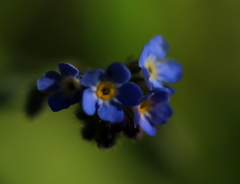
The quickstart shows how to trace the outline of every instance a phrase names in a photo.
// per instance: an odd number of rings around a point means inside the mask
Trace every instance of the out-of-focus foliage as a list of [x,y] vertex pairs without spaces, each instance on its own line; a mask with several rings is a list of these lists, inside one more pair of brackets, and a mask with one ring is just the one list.
[[[0,5],[0,109],[0,183],[7,184],[23,184],[108,183],[132,183],[164,183],[168,184],[191,183],[239,183],[239,167],[240,163],[239,134],[240,129],[238,108],[240,103],[240,88],[238,84],[240,63],[240,27],[239,23],[240,11],[240,1],[234,0],[196,0],[192,1],[182,0],[163,1],[159,0],[137,1],[115,1],[39,0],[34,1],[26,0],[1,0]],[[47,70],[54,69],[57,63],[64,61],[70,62],[76,66],[82,71],[88,68],[105,67],[113,61],[124,61],[127,57],[138,58],[144,44],[156,34],[163,34],[170,46],[170,57],[177,59],[184,67],[184,77],[182,81],[174,86],[177,90],[171,102],[175,112],[169,123],[158,128],[158,135],[154,137],[145,136],[138,142],[121,141],[113,150],[100,150],[80,137],[80,124],[73,115],[74,107],[58,113],[52,113],[48,107],[36,118],[32,122],[26,118],[23,112],[24,99],[31,84]]]

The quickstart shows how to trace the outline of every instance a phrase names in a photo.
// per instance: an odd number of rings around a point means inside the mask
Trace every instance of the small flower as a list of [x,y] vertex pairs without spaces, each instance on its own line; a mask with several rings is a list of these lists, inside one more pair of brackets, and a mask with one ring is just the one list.
[[58,72],[54,71],[49,71],[45,73],[43,77],[38,79],[37,81],[37,85],[38,89],[39,90],[43,92],[53,92],[54,94],[48,98],[48,103],[50,108],[55,112],[64,109],[68,108],[71,105],[81,100],[82,88],[78,69],[76,68],[72,65],[70,64],[60,63],[59,62],[58,67],[60,71],[60,75]]
[[170,98],[169,97],[169,90],[164,88],[159,88],[151,91],[150,94],[142,98],[139,105],[134,107],[134,123],[135,127],[138,123],[142,129],[149,135],[152,136],[156,135],[156,130],[155,125],[161,125],[167,122],[168,118],[172,116],[172,110],[170,106],[165,102],[168,102]]
[[168,50],[168,46],[164,39],[160,36],[155,36],[144,47],[139,60],[139,66],[141,67],[144,78],[150,90],[152,89],[152,87],[156,88],[160,87],[164,87],[164,83],[174,83],[180,80],[182,76],[182,69],[181,65],[177,62],[173,60],[168,60],[164,58],[166,57]]
[[83,101],[82,99],[83,109],[87,115],[91,115],[95,114],[96,110],[98,110],[98,115],[102,120],[107,121],[114,123],[117,123],[123,120],[124,114],[123,109],[122,111],[121,105],[127,107],[131,107],[137,105],[139,100],[142,96],[142,93],[139,87],[135,84],[131,82],[126,82],[130,79],[131,75],[128,69],[121,63],[117,62],[110,65],[105,72],[99,69],[97,70],[89,70],[83,75],[82,80],[83,85],[90,88],[84,90],[83,95]]

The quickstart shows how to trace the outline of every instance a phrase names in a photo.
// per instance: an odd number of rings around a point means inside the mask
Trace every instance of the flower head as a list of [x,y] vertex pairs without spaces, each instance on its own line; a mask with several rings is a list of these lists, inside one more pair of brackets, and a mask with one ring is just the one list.
[[53,111],[57,111],[68,108],[71,105],[81,100],[82,87],[79,75],[79,72],[77,68],[70,64],[60,63],[59,62],[58,67],[60,71],[60,75],[58,72],[54,71],[49,71],[45,73],[43,77],[38,79],[37,81],[37,85],[38,89],[39,90],[43,92],[51,92],[54,94],[49,97],[48,102],[49,106],[52,110]]
[[97,70],[89,70],[85,72],[82,78],[82,84],[89,88],[84,90],[83,95],[82,103],[84,112],[89,115],[93,115],[97,111],[98,115],[102,120],[107,121],[114,123],[117,123],[123,120],[124,114],[123,109],[122,111],[121,105],[127,107],[131,107],[137,105],[138,101],[142,97],[142,93],[139,87],[135,84],[131,82],[126,82],[130,79],[131,75],[128,69],[122,63],[116,62],[110,65],[105,72],[99,69]]
[[170,99],[168,95],[170,94],[169,90],[164,88],[159,88],[151,91],[150,94],[142,98],[139,105],[134,107],[134,123],[135,127],[138,123],[142,129],[148,134],[152,136],[156,135],[156,130],[155,125],[160,125],[165,123],[169,120],[167,119],[172,116],[172,111],[171,107],[167,103]]
[[166,83],[174,83],[180,80],[182,76],[182,69],[181,65],[177,62],[173,60],[168,60],[165,58],[167,54],[168,50],[168,46],[164,39],[160,36],[155,36],[145,45],[141,54],[139,61],[139,66],[141,67],[144,78],[150,90],[151,90],[153,86],[154,88],[163,87],[165,82]]

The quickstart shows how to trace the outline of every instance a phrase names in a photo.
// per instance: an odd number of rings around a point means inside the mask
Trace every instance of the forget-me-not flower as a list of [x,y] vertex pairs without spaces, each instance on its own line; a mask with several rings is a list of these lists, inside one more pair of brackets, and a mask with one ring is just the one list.
[[140,68],[141,66],[143,76],[150,90],[151,90],[153,86],[154,88],[163,87],[165,83],[174,83],[180,80],[182,76],[182,69],[181,65],[177,62],[173,60],[169,60],[165,58],[168,52],[168,46],[166,42],[160,35],[153,37],[144,47],[140,56],[139,63]]
[[79,73],[78,69],[73,66],[73,65],[65,63],[60,63],[59,62],[58,67],[60,71],[60,75],[58,72],[54,71],[49,71],[45,73],[43,77],[38,79],[37,82],[37,86],[40,91],[45,92],[51,92],[54,94],[49,97],[48,102],[50,108],[55,112],[64,109],[68,108],[71,105],[81,100],[82,92],[82,87],[79,75]]
[[169,95],[169,90],[165,88],[158,88],[151,91],[150,94],[142,98],[139,105],[134,107],[134,123],[135,127],[138,123],[142,129],[149,135],[152,136],[156,135],[156,130],[155,125],[161,125],[167,122],[168,118],[172,116],[172,109],[169,104],[166,103],[170,100]]
[[121,105],[127,107],[131,107],[137,105],[139,100],[142,96],[141,89],[135,84],[131,82],[127,82],[131,76],[130,72],[126,66],[119,62],[115,62],[110,65],[105,72],[101,69],[95,70],[89,70],[83,74],[82,79],[82,84],[88,88],[84,90],[83,95],[82,104],[84,112],[89,115],[93,115],[97,111],[98,115],[102,120],[107,121],[114,123],[117,123],[123,120],[124,114],[123,109],[122,111]]

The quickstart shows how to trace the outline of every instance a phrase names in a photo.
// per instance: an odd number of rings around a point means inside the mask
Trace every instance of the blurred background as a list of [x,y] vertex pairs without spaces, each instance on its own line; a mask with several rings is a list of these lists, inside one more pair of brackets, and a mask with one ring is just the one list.
[[[94,183],[115,184],[137,184],[222,183],[240,183],[239,168],[240,162],[239,133],[240,125],[239,120],[240,88],[239,84],[240,72],[240,0],[172,0],[168,1],[156,0],[123,0],[119,1],[105,0],[98,1],[90,0],[1,0],[0,7],[0,184],[75,184],[79,183],[90,184]],[[81,138],[80,131],[81,125],[73,114],[76,106],[60,112],[54,113],[47,107],[34,119],[27,118],[23,110],[29,88],[47,71],[57,69],[57,62],[69,62],[76,66],[82,71],[88,68],[106,68],[112,61],[125,61],[129,58],[138,58],[144,44],[157,34],[162,34],[170,46],[169,57],[177,60],[184,66],[184,77],[179,83],[172,85],[177,92],[171,99],[171,104],[174,110],[174,115],[168,123],[158,128],[158,134],[155,138],[144,135],[139,141],[130,141],[125,138],[121,139],[114,148],[106,150],[98,149],[95,143],[85,141]]]

